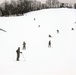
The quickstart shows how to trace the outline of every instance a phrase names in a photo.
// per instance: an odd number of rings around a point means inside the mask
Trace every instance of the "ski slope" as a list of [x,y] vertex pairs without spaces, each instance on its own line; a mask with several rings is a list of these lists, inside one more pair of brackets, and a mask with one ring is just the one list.
[[[76,23],[75,25],[76,19],[76,10],[74,9],[60,8],[58,9],[46,9],[38,11],[28,13],[23,16],[17,17],[0,17],[0,28],[1,28],[7,31],[7,32],[0,31],[0,75],[76,75]],[[16,61],[16,51],[18,47],[20,47],[21,53],[22,51],[25,58],[25,60],[21,54],[20,56],[20,61]],[[22,46],[24,40],[26,43],[26,50],[22,50]],[[51,48],[48,48],[48,44],[49,40],[51,40],[52,46]],[[53,37],[52,38],[48,38],[49,34]],[[59,33],[56,32],[57,28],[59,31]],[[74,28],[74,30],[70,30],[73,28]],[[40,26],[40,27],[37,26],[41,25]],[[34,19],[35,17],[35,21]]]

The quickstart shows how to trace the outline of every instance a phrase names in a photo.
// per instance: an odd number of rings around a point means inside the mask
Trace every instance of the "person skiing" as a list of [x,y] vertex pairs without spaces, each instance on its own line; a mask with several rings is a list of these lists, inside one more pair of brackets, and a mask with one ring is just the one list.
[[74,28],[71,29],[74,30]]
[[51,47],[51,39],[48,44],[48,47]]
[[27,43],[23,42],[23,49],[26,49],[26,44]]
[[51,38],[52,37],[49,33],[49,38]]
[[34,17],[34,22],[36,20]]
[[59,33],[59,30],[57,30],[57,33]]
[[20,53],[23,53],[21,52],[20,51],[20,47],[18,47],[17,51],[16,49],[17,57],[17,61],[19,61],[20,55]]

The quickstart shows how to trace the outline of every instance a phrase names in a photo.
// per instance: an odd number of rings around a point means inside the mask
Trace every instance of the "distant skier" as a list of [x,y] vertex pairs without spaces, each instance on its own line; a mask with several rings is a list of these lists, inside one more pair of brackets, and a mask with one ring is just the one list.
[[57,30],[57,33],[59,33],[59,30]]
[[74,30],[74,28],[71,29]]
[[20,51],[20,47],[18,47],[17,51],[16,49],[17,57],[17,61],[19,61],[20,55],[20,53],[23,53],[21,52]]
[[40,27],[40,25],[37,26]]
[[23,42],[23,49],[26,49],[26,44],[27,43]]
[[49,38],[51,38],[52,37],[49,33]]
[[51,47],[51,39],[48,44],[48,47]]
[[34,17],[34,22],[36,20]]

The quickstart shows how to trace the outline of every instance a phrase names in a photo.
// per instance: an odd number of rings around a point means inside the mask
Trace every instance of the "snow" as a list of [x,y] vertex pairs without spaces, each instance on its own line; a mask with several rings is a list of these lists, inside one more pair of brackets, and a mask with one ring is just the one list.
[[[75,25],[76,19],[76,10],[74,9],[60,8],[58,9],[46,9],[38,11],[28,13],[23,16],[17,17],[1,17],[0,24],[0,28],[1,28],[7,31],[7,32],[0,31],[0,75],[76,75],[76,34],[76,30],[71,30],[72,28],[76,29],[76,23]],[[21,53],[22,51],[25,58],[25,62],[22,55],[20,55],[20,61],[16,61],[16,51],[19,46],[21,50]],[[26,43],[26,50],[22,50],[22,46],[24,40]],[[51,40],[52,46],[51,48],[48,48],[48,44],[49,40]],[[49,38],[49,36],[50,35],[53,37]],[[59,30],[59,33],[57,33],[57,30]],[[37,26],[40,25],[40,27]],[[35,17],[35,21],[34,19]]]

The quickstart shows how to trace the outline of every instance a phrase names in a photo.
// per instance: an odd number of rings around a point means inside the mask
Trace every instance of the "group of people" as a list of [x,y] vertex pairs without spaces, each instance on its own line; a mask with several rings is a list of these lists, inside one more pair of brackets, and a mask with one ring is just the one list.
[[[51,46],[51,40],[49,40],[48,45],[49,49]],[[52,37],[49,33],[49,38],[51,38]],[[59,30],[57,30],[57,33],[59,33]]]
[[[20,52],[20,46],[19,48],[18,46],[18,49],[16,51],[17,55],[17,59],[15,60],[19,61],[20,55],[20,53],[22,54],[22,52]],[[26,44],[27,43],[23,42],[23,50],[27,49],[26,48]]]
[[[15,60],[19,61],[20,55],[21,54],[23,53],[21,52],[20,51],[20,47],[18,47],[18,49],[16,51],[17,55],[17,59]],[[27,43],[23,42],[23,50],[27,49],[26,48],[26,44]],[[51,40],[49,40],[48,45],[48,47],[51,47]],[[53,36],[49,35],[49,39],[50,38]],[[59,30],[57,30],[57,33],[59,33]]]

